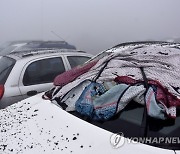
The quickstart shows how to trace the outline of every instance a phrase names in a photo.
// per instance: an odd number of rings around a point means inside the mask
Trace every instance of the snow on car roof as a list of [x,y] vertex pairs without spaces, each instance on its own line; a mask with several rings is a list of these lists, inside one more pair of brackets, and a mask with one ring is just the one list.
[[122,43],[112,47],[101,52],[93,57],[92,60],[95,59],[99,59],[103,57],[108,54],[112,53],[113,52],[117,52],[117,51],[119,52],[125,50],[132,49],[136,49],[140,47],[151,46],[159,46],[170,47],[180,49],[180,43],[170,42],[154,41],[143,41],[141,42],[132,42]]

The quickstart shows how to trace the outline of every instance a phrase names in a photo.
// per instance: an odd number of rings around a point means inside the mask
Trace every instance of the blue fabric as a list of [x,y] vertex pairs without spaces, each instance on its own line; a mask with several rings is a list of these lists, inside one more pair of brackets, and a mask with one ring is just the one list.
[[83,115],[87,116],[91,118],[93,116],[93,112],[94,108],[93,101],[94,98],[102,93],[106,92],[105,91],[104,87],[102,86],[103,85],[95,82],[93,82],[89,84],[83,91],[81,95],[77,101],[76,100],[75,107],[76,111]]
[[116,85],[110,89],[102,95],[101,96],[96,98],[94,101],[95,112],[94,117],[95,120],[106,120],[112,117],[116,114],[116,109],[118,104],[118,100],[122,93],[127,89],[128,85],[124,84],[118,84],[120,85]]
[[157,101],[156,100],[156,87],[152,86],[154,87],[150,87],[147,92],[145,98],[147,110],[147,112],[149,116],[157,119],[162,119],[164,120],[168,117],[164,116],[167,114],[165,114],[166,112],[165,108],[162,104]]
[[87,116],[92,119],[97,120],[106,120],[110,118],[116,114],[116,111],[118,100],[121,94],[127,89],[128,85],[124,84],[121,84],[113,86],[112,88],[107,91],[102,84],[93,82],[85,88],[78,100],[76,101],[75,105],[76,111],[83,115]]

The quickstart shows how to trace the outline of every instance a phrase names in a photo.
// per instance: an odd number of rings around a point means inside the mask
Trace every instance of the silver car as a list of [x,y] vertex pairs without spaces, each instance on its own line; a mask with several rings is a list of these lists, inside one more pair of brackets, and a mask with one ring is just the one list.
[[0,57],[0,108],[4,108],[16,102],[28,97],[47,90],[51,88],[53,84],[53,79],[59,74],[85,62],[90,59],[92,55],[82,52],[76,50],[64,49],[46,49],[48,50],[42,49],[44,50],[34,50],[28,51],[14,52],[8,55]]

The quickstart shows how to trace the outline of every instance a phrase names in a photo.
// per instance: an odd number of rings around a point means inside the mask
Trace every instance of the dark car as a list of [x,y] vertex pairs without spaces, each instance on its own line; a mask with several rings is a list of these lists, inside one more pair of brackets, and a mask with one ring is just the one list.
[[51,48],[56,49],[74,49],[75,51],[76,47],[75,46],[68,43],[64,41],[14,41],[10,42],[6,42],[6,43],[2,45],[1,44],[2,48],[0,46],[0,56],[3,56],[8,54],[12,52],[19,51],[19,52],[21,51],[33,49],[47,49]]

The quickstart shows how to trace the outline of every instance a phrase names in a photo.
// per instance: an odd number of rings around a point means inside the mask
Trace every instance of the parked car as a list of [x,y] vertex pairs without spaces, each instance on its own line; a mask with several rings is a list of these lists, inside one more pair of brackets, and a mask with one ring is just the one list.
[[12,52],[16,52],[19,51],[19,52],[32,49],[45,49],[49,48],[60,49],[74,49],[75,51],[76,47],[64,41],[40,41],[36,40],[38,41],[33,40],[35,41],[31,40],[33,41],[15,41],[7,42],[1,45],[3,47],[0,50],[0,56],[6,55]]
[[82,64],[86,61],[89,60],[92,55],[82,52],[76,50],[64,49],[56,49],[58,50],[51,49],[47,50],[41,49],[42,50],[36,49],[33,50],[17,52],[14,52],[0,58],[0,108],[5,108],[5,107],[25,98],[36,94],[40,92],[48,90],[53,85],[52,82],[55,76],[78,65]]
[[[136,152],[139,154],[156,154],[154,153],[162,154],[178,154],[179,150],[176,151],[176,153],[169,146],[169,149],[158,148],[153,146],[148,145],[139,143],[134,143],[130,142],[128,145],[128,140],[122,136],[121,140],[125,142],[123,146],[116,148],[111,143],[111,137],[115,134],[111,132],[91,124],[65,111],[53,104],[52,104],[50,100],[43,100],[42,98],[43,92],[37,95],[26,99],[18,103],[14,104],[10,106],[5,109],[0,110],[0,121],[1,119],[0,132],[1,137],[0,140],[0,153],[12,154],[16,153],[31,154],[58,154],[60,153],[65,154],[69,153],[78,154],[116,154],[123,153],[132,154]],[[132,133],[135,132],[130,126],[122,125],[122,127],[129,129]],[[134,125],[133,121],[129,120],[133,126]],[[137,112],[135,115],[139,117]],[[109,128],[111,124],[109,121]],[[121,125],[118,122],[117,125]],[[115,128],[118,129],[118,126]],[[136,117],[132,115],[136,119]]]
[[[48,92],[39,94],[12,105],[4,109],[0,110],[0,120],[1,118],[0,132],[1,136],[0,141],[0,153],[20,153],[27,154],[32,153],[36,154],[41,153],[52,153],[56,154],[61,153],[73,153],[77,154],[82,153],[90,154],[95,153],[111,154],[128,153],[152,154],[156,153],[163,154],[176,154],[180,153],[180,120],[179,97],[174,97],[173,105],[177,107],[173,118],[168,115],[167,119],[161,119],[160,115],[165,115],[167,111],[174,111],[167,106],[166,110],[162,110],[168,103],[164,105],[159,105],[164,101],[168,101],[169,94],[166,89],[163,91],[151,92],[150,96],[144,97],[149,93],[144,80],[136,80],[138,83],[133,80],[133,73],[141,78],[147,79],[150,87],[153,82],[149,79],[154,76],[151,71],[155,69],[161,71],[156,77],[161,81],[161,77],[168,72],[171,78],[163,78],[167,81],[166,86],[172,81],[174,85],[179,84],[179,78],[172,80],[175,77],[180,75],[180,72],[176,72],[178,69],[180,56],[179,51],[180,44],[160,42],[136,42],[134,43],[127,43],[119,45],[101,53],[94,57],[85,64],[86,69],[88,64],[88,71],[62,87],[58,89],[58,85],[61,81],[57,79],[54,91],[50,90],[53,98],[42,97]],[[108,92],[106,99],[102,99],[97,102],[105,101],[101,106],[91,107],[95,104],[94,100],[103,96],[103,87],[98,89],[98,87],[92,88],[88,97],[84,97],[88,88],[89,83],[99,83],[103,84],[102,80],[105,82],[112,78],[121,79],[123,89],[125,81],[130,84],[132,82],[137,86],[141,86],[141,93],[137,93],[137,89],[132,90],[128,93],[128,87],[117,99],[128,104],[120,106],[115,106],[116,111],[122,106],[125,108],[111,118],[98,120],[97,114],[100,113],[98,117],[106,117],[115,110],[109,110],[116,102],[110,104],[105,104],[117,94],[113,92]],[[85,115],[78,111],[77,108],[75,100],[83,100],[88,99],[82,102],[81,111],[85,108]],[[155,94],[159,95],[152,101],[162,100],[152,107],[151,100]],[[149,78],[145,78],[139,66],[143,66],[150,67],[150,70],[144,69],[145,76]],[[126,78],[118,75],[125,73],[132,78]],[[89,66],[94,60],[98,62],[89,69]],[[148,100],[148,106],[142,103],[145,98]],[[95,81],[91,82],[90,78],[94,79],[94,76],[100,78]],[[130,96],[136,94],[136,99],[130,100]],[[154,115],[148,113],[154,106]],[[89,111],[93,111],[90,116],[86,115]],[[108,83],[105,87],[109,87],[113,85]],[[153,84],[155,90],[157,84]],[[79,82],[84,79],[86,82]],[[178,86],[175,88],[178,93]],[[174,61],[169,60],[174,57]],[[124,94],[128,94],[126,99]],[[99,112],[102,108],[104,112]],[[142,141],[138,140],[142,136]],[[164,60],[170,63],[164,63]],[[131,69],[132,66],[137,69]],[[168,95],[162,95],[164,92]],[[144,122],[147,117],[148,121]],[[155,65],[152,61],[156,61]],[[115,84],[119,86],[121,83]],[[68,71],[69,75],[72,72]],[[171,89],[176,94],[175,90]]]

